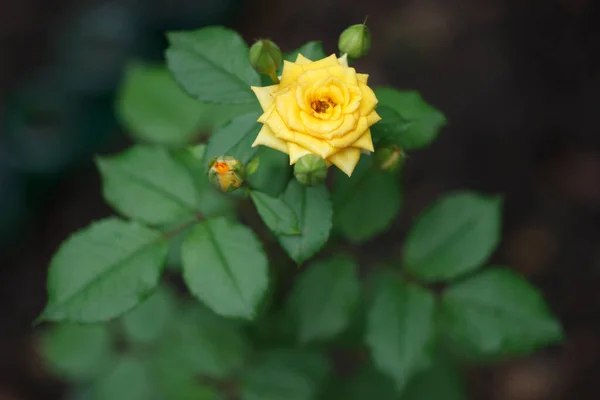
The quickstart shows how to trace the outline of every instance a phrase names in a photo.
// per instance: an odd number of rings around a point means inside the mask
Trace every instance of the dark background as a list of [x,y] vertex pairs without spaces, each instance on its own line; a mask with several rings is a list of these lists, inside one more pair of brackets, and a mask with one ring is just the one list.
[[474,368],[468,375],[473,400],[600,399],[600,2],[589,0],[534,1],[510,0],[305,0],[299,3],[270,0],[133,0],[93,2],[89,0],[5,0],[0,3],[0,236],[0,400],[59,398],[62,386],[43,369],[34,350],[31,322],[45,305],[45,274],[52,254],[70,232],[110,213],[101,196],[99,178],[91,160],[94,153],[117,151],[130,143],[115,121],[112,103],[124,63],[133,56],[159,61],[164,47],[164,30],[197,28],[209,24],[224,24],[239,30],[248,41],[264,36],[272,38],[285,50],[292,50],[308,40],[323,39],[327,52],[337,52],[337,36],[347,25],[362,22],[367,14],[374,42],[369,56],[357,62],[357,68],[371,74],[371,83],[421,91],[426,100],[442,110],[450,121],[438,140],[428,149],[410,154],[404,175],[405,201],[401,217],[389,236],[365,246],[365,253],[400,243],[414,215],[438,195],[452,189],[465,188],[506,195],[503,242],[493,261],[510,265],[538,284],[565,326],[568,339],[563,346],[500,365]]

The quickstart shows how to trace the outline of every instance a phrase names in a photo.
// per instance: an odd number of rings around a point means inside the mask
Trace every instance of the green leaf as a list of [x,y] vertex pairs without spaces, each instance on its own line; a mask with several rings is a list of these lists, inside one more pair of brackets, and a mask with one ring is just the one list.
[[167,65],[180,85],[190,94],[201,101],[211,103],[224,103],[229,104],[257,102],[257,100],[249,87],[260,83],[259,75],[252,68],[248,59],[248,48],[241,37],[234,31],[221,27],[215,26],[193,31],[167,33],[169,46],[166,52]]
[[285,60],[295,62],[298,54],[301,54],[312,61],[316,61],[322,59],[326,57],[323,47],[322,41],[309,41],[294,51],[290,53],[285,56]]
[[258,191],[251,191],[250,194],[257,211],[265,223],[275,235],[298,235],[300,232],[298,226],[298,220],[296,215],[289,205],[279,198],[275,198]]
[[326,358],[320,354],[298,349],[296,350],[273,350],[263,355],[246,373],[242,378],[241,395],[241,400],[310,400],[316,397],[324,381],[330,373],[330,367]]
[[219,315],[252,319],[261,300],[268,286],[268,263],[260,243],[252,231],[243,225],[221,218],[205,221],[193,229],[186,238],[182,246],[183,276],[191,292]]
[[438,357],[429,368],[416,375],[410,382],[407,387],[403,397],[409,400],[466,400],[467,396],[466,389],[459,370],[445,359]]
[[222,215],[233,211],[235,204],[232,198],[219,191],[208,181],[207,170],[206,145],[202,144],[177,151],[174,155],[175,160],[185,167],[191,175],[198,195],[198,205],[197,207],[204,216]]
[[198,197],[191,177],[187,170],[173,159],[165,149],[156,147],[136,146],[119,155],[111,157],[99,157],[96,162],[102,175],[104,196],[109,204],[122,214],[133,219],[156,225],[171,223],[193,215],[197,212]]
[[289,165],[288,155],[264,146],[259,146],[255,156],[259,159],[259,165],[256,172],[248,177],[248,182],[250,187],[275,197],[279,196],[286,187],[292,175],[292,169]]
[[298,339],[303,343],[318,340],[332,338],[347,328],[355,311],[360,297],[361,289],[357,274],[358,267],[353,259],[346,256],[338,256],[311,264],[307,270],[299,277],[292,290],[289,300],[289,311],[296,322]]
[[224,378],[242,366],[250,348],[246,339],[242,334],[240,326],[229,320],[223,319],[197,303],[192,306],[184,306],[176,315],[168,331],[161,342],[154,360],[163,378],[167,380],[164,385],[169,386],[175,377],[169,375],[167,369],[174,369],[183,378],[192,378],[202,375],[217,378]]
[[112,346],[110,334],[107,324],[90,324],[86,325],[72,324],[59,324],[52,327],[41,336],[40,345],[41,354],[52,371],[61,377],[73,381],[87,380],[95,377],[109,365],[112,355]]
[[356,243],[363,242],[384,231],[393,221],[399,212],[401,204],[401,196],[399,184],[399,178],[395,175],[372,169],[370,160],[364,158],[359,163],[351,178],[338,171],[336,175],[335,186],[332,195],[334,210],[334,226],[349,240]]
[[123,356],[115,366],[113,370],[94,384],[94,398],[99,399],[124,400],[141,400],[156,399],[152,380],[143,362],[132,357],[128,356]]
[[332,225],[332,219],[333,215],[332,206],[327,188],[324,184],[313,187],[304,186],[295,180],[290,180],[282,198],[292,209],[298,217],[300,235],[292,236],[278,236],[279,242],[289,255],[297,264],[301,264],[319,251],[328,240]]
[[108,218],[95,223],[75,233],[63,243],[51,261],[48,278],[48,303],[40,319],[56,321],[67,320],[84,323],[89,322],[105,321],[125,313],[147,297],[157,286],[165,262],[167,251],[167,242],[161,233],[145,227],[134,222],[128,222],[115,218]]
[[128,65],[123,82],[120,88],[116,105],[119,118],[136,140],[167,146],[179,147],[189,143],[199,136],[202,130],[210,130],[226,122],[235,116],[247,113],[256,109],[256,104],[229,105],[211,104],[202,103],[192,98],[180,88],[174,80],[165,66],[135,62]]
[[501,217],[501,201],[499,197],[490,197],[470,192],[457,192],[444,197],[421,215],[409,233],[405,244],[403,257],[404,267],[420,279],[426,281],[436,281],[454,278],[480,267],[490,256],[500,241]]
[[443,331],[453,349],[473,358],[486,357],[501,357],[527,354],[546,345],[561,341],[563,336],[559,321],[551,314],[538,290],[529,284],[525,279],[506,269],[489,269],[452,286],[443,294],[440,317]]
[[415,91],[400,91],[390,88],[377,88],[375,93],[379,101],[377,111],[383,119],[371,128],[374,141],[385,140],[399,145],[405,150],[413,150],[425,147],[432,143],[437,137],[441,129],[446,123],[445,115],[424,101],[419,93]]
[[256,121],[259,115],[255,113],[251,113],[234,118],[227,124],[215,130],[208,142],[205,158],[207,161],[215,157],[226,155],[233,156],[244,164],[248,163],[256,153],[257,148],[251,146],[258,134],[260,126]]
[[[388,400],[396,400],[400,397],[393,381],[370,364],[363,367],[349,378],[342,380],[332,387],[330,392],[323,396],[322,400],[338,399],[351,400],[363,400],[367,399]],[[430,400],[437,400],[437,398],[431,398]],[[411,398],[405,398],[408,400],[414,400]]]
[[418,286],[407,283],[390,273],[385,280],[381,279],[379,289],[376,293],[368,314],[367,330],[365,340],[370,350],[372,359],[377,368],[393,379],[399,391],[402,391],[409,379],[429,364],[435,335],[434,316],[435,301],[433,295],[428,291]]
[[127,337],[131,342],[137,342],[144,343],[151,342],[159,338],[169,322],[176,307],[174,297],[167,287],[159,287],[154,294],[125,315],[122,321],[124,330]]

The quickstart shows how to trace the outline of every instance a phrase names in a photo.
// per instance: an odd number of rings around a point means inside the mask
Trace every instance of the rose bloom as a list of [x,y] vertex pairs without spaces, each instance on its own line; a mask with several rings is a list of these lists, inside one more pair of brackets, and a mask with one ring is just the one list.
[[334,55],[313,62],[299,54],[294,63],[285,61],[279,84],[265,87],[252,87],[264,111],[258,120],[263,126],[252,146],[264,145],[288,154],[292,165],[304,155],[312,153],[325,159],[329,165],[334,164],[350,177],[359,160],[361,151],[374,152],[370,130],[370,126],[381,119],[374,109],[377,103],[377,99],[373,91],[367,85],[368,75],[356,73],[355,68],[348,67],[346,55],[339,59]]

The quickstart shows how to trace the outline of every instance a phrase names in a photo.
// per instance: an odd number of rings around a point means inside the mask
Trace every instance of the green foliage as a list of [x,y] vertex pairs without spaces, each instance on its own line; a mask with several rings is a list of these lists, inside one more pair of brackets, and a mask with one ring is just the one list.
[[184,32],[168,32],[169,47],[166,52],[166,57],[169,69],[182,88],[200,101],[210,103],[236,104],[243,103],[255,103],[256,100],[249,86],[260,84],[260,78],[248,61],[248,47],[237,33],[222,27],[210,27],[199,30]]
[[241,400],[310,400],[316,397],[329,373],[331,368],[326,358],[321,354],[302,350],[278,349],[263,354],[252,368],[242,378]]
[[526,354],[548,344],[559,342],[563,336],[562,330],[557,320],[552,316],[538,291],[522,278],[507,269],[489,269],[455,284],[449,287],[442,296],[440,319],[445,333],[453,348],[470,358],[514,356]]
[[300,276],[292,291],[289,301],[289,311],[296,323],[296,331],[300,342],[305,343],[311,341],[332,338],[345,329],[348,325],[357,305],[360,295],[361,289],[357,274],[357,265],[352,259],[344,256],[339,256],[324,261],[320,261],[310,265],[307,271]]
[[334,211],[334,225],[345,238],[352,242],[358,243],[363,242],[384,231],[393,221],[400,209],[401,203],[401,193],[397,176],[372,169],[370,160],[364,158],[357,166],[351,178],[349,178],[339,171],[336,175],[336,184],[332,196]]
[[[342,399],[465,400],[466,392],[457,362],[478,362],[525,355],[563,339],[562,329],[536,288],[508,269],[482,268],[500,243],[501,198],[463,191],[445,195],[417,217],[405,240],[401,257],[397,253],[400,238],[383,236],[396,220],[402,204],[401,168],[383,168],[381,158],[399,157],[431,144],[447,121],[442,113],[424,101],[417,92],[375,88],[381,120],[371,128],[377,152],[375,158],[364,155],[350,178],[341,173],[315,186],[305,186],[293,176],[287,154],[263,146],[251,147],[259,131],[259,105],[249,86],[262,82],[248,61],[248,48],[238,34],[218,26],[193,31],[168,33],[167,68],[134,63],[128,68],[116,104],[120,120],[138,141],[147,142],[115,155],[96,158],[106,201],[126,220],[114,217],[98,221],[73,234],[60,247],[50,262],[47,306],[38,320],[59,322],[41,333],[38,347],[48,369],[71,384],[72,399],[183,400],[327,400]],[[208,182],[208,161],[217,156],[225,160],[235,157],[249,171],[244,187],[234,192],[222,193]],[[293,62],[299,53],[314,61],[326,56],[321,43],[314,41],[284,56]],[[252,232],[260,217],[272,234]],[[211,168],[213,178],[228,173],[222,165]],[[202,129],[210,131],[206,143],[198,143]],[[165,264],[172,266],[160,283]]]
[[75,381],[89,379],[102,372],[112,360],[111,337],[107,324],[92,324],[88,325],[70,324],[63,324],[52,328],[43,335],[40,340],[40,351],[48,365],[60,376],[66,379]]
[[251,191],[250,195],[256,208],[258,213],[269,228],[277,235],[296,235],[300,233],[298,226],[298,219],[295,213],[286,202],[278,198],[272,197],[264,193],[257,191]]
[[259,241],[249,229],[239,224],[219,218],[202,222],[189,233],[182,246],[183,276],[191,292],[219,315],[252,319],[268,285],[267,261]]
[[332,207],[328,190],[324,185],[309,187],[302,185],[295,180],[291,180],[282,196],[283,201],[290,205],[290,206],[298,218],[299,235],[289,236],[279,236],[279,242],[289,255],[296,263],[301,264],[319,251],[328,240],[332,224]]
[[381,278],[379,287],[373,299],[368,315],[367,331],[365,339],[370,351],[374,363],[380,370],[393,379],[397,388],[401,391],[412,376],[429,365],[432,354],[435,332],[434,318],[435,312],[435,301],[432,294],[419,286],[407,283],[392,274]]
[[201,135],[202,131],[209,130],[221,125],[233,117],[255,110],[257,105],[251,103],[239,105],[226,105],[201,103],[193,99],[181,89],[163,65],[151,65],[135,62],[128,65],[116,104],[118,116],[123,124],[136,140],[153,144],[175,147],[180,147],[190,143]]
[[403,261],[404,265],[412,274],[425,281],[435,281],[453,278],[477,268],[492,254],[500,240],[501,202],[498,197],[489,197],[467,192],[458,192],[446,196],[422,214],[414,225],[408,236],[405,244]]
[[446,119],[443,113],[426,103],[418,92],[412,91],[400,91],[390,88],[379,88],[374,90],[379,101],[376,111],[383,119],[371,128],[374,141],[384,141],[396,144],[405,150],[414,150],[426,147],[436,139],[441,129],[446,123]]
[[134,222],[126,222],[113,217],[92,224],[88,227],[75,233],[65,241],[51,261],[48,278],[48,303],[40,319],[56,321],[92,322],[105,321],[126,312],[148,296],[157,287],[167,253],[167,243],[165,238],[158,232],[142,226]]
[[103,179],[103,193],[108,203],[125,216],[150,224],[160,225],[179,221],[184,218],[192,216],[199,211],[198,206],[199,201],[192,178],[183,166],[176,162],[165,149],[157,147],[150,147],[136,146],[117,156],[97,158],[97,163]]

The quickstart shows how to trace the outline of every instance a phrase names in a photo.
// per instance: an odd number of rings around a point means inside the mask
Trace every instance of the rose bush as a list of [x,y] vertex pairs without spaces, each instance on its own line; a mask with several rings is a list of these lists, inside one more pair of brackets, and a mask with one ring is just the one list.
[[252,146],[264,145],[289,154],[290,164],[295,164],[298,159],[308,154],[318,155],[350,176],[359,160],[361,151],[374,152],[370,127],[381,119],[375,110],[377,99],[374,92],[367,86],[368,75],[357,73],[355,69],[348,66],[347,57],[336,58],[335,54],[314,62],[299,54],[295,62],[285,61],[279,84],[263,87],[252,87],[264,111],[258,120],[263,126]]

